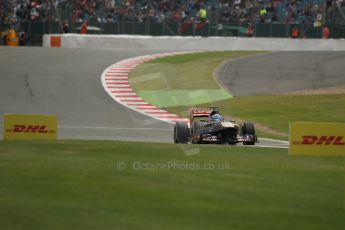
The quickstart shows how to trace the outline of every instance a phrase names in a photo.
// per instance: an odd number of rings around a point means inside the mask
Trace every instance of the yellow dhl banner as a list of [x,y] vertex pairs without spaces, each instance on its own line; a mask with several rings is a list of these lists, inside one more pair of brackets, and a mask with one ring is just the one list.
[[57,138],[57,117],[50,115],[30,115],[8,114],[4,114],[4,140],[53,140]]
[[290,122],[290,139],[289,154],[294,155],[326,156],[345,156],[345,123],[330,123],[308,122]]

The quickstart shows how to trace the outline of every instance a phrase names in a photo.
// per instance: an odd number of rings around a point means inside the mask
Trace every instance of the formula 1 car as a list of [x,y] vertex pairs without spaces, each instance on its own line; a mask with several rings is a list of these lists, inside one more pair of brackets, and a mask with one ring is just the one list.
[[[174,143],[186,143],[190,142],[193,144],[204,144],[208,143],[217,144],[229,144],[234,145],[241,142],[245,145],[255,145],[257,138],[255,134],[255,129],[253,123],[249,122],[244,122],[241,126],[234,121],[226,121],[222,118],[218,120],[212,119],[214,115],[219,114],[219,108],[214,106],[209,108],[209,110],[205,109],[192,109],[190,113],[190,125],[186,122],[176,122],[174,129]],[[218,118],[222,116],[218,115]]]

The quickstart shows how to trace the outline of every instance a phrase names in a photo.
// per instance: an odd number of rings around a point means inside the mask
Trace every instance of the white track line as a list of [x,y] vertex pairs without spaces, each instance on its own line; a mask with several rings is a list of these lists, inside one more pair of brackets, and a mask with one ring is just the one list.
[[259,140],[264,140],[268,141],[277,142],[282,144],[289,145],[289,141],[279,140],[272,139],[266,138],[259,138]]
[[283,149],[287,149],[290,147],[288,146],[280,146],[276,145],[278,146],[272,145],[239,145],[237,146],[249,147],[253,147],[258,148],[256,147],[263,148],[276,148]]
[[120,127],[112,127],[94,126],[58,126],[58,128],[67,129],[93,129],[110,130],[141,130],[145,131],[154,130],[163,131],[167,131],[171,132],[172,130],[173,129],[165,128],[138,128]]

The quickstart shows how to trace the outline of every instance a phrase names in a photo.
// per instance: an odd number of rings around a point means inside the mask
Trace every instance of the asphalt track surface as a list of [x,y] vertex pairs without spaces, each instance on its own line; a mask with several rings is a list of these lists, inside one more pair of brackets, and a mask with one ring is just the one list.
[[344,75],[345,69],[345,52],[318,52],[275,52],[267,54],[231,60],[226,61],[218,70],[218,81],[225,87],[229,89],[232,94],[236,96],[255,95],[276,94],[289,92],[308,89],[313,89],[341,85],[345,84],[345,79]]
[[[0,115],[7,113],[34,114],[52,114],[57,115],[59,128],[58,139],[128,140],[137,141],[172,142],[172,127],[167,124],[129,110],[117,103],[106,93],[101,84],[101,75],[104,69],[110,65],[123,59],[153,53],[158,53],[163,51],[129,51],[78,49],[56,49],[32,47],[18,48],[0,47]],[[309,76],[319,75],[324,76],[334,76],[334,84],[342,83],[340,74],[342,67],[339,62],[344,60],[344,53],[313,53],[286,52],[270,54],[230,61],[225,63],[220,70],[220,80],[236,95],[260,93],[266,94],[276,92],[276,85],[284,91],[301,89],[301,83],[296,83],[294,88],[289,84],[281,84],[281,80],[288,79],[297,72],[306,73],[305,66],[309,66],[308,71]],[[257,81],[259,75],[271,79],[264,88],[257,85],[243,83]],[[278,77],[273,67],[277,67],[282,56],[283,60],[295,60],[288,65],[280,64]],[[281,146],[285,144],[263,139],[259,145],[263,146],[270,145]],[[297,79],[308,89],[310,78]],[[316,68],[323,59],[328,65],[321,68]],[[234,85],[240,87],[237,91],[231,81],[232,73],[235,73]],[[264,70],[261,65],[270,66],[273,68]],[[260,74],[253,75],[256,68]],[[333,72],[326,72],[333,66]],[[293,69],[294,63],[299,65]],[[251,69],[247,70],[248,62]],[[0,126],[4,125],[1,118]],[[315,59],[316,54],[321,58]],[[319,61],[315,64],[313,60]],[[2,127],[0,133],[2,137]]]
[[[53,114],[58,116],[58,139],[126,140],[141,141],[172,142],[172,133],[171,126],[128,109],[116,103],[104,90],[101,83],[101,75],[105,68],[114,63],[126,58],[147,54],[142,52],[132,51],[115,51],[80,49],[54,49],[34,47],[20,48],[0,47],[0,116],[5,113],[34,114]],[[0,136],[2,136],[3,129],[1,128]],[[2,117],[0,126],[3,126]],[[151,51],[156,54],[159,51]]]

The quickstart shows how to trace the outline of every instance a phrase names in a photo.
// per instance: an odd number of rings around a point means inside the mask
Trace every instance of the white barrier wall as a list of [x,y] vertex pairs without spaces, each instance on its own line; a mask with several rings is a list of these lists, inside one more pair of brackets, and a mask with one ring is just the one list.
[[142,36],[120,35],[93,35],[65,34],[63,35],[44,35],[43,40],[43,47],[51,47],[51,37],[61,37],[61,43],[58,47],[67,48],[115,49],[118,50],[148,50],[177,51],[186,51],[229,50],[256,50],[279,51],[345,51],[345,39],[299,39],[277,38],[248,38],[226,37],[162,37]]

